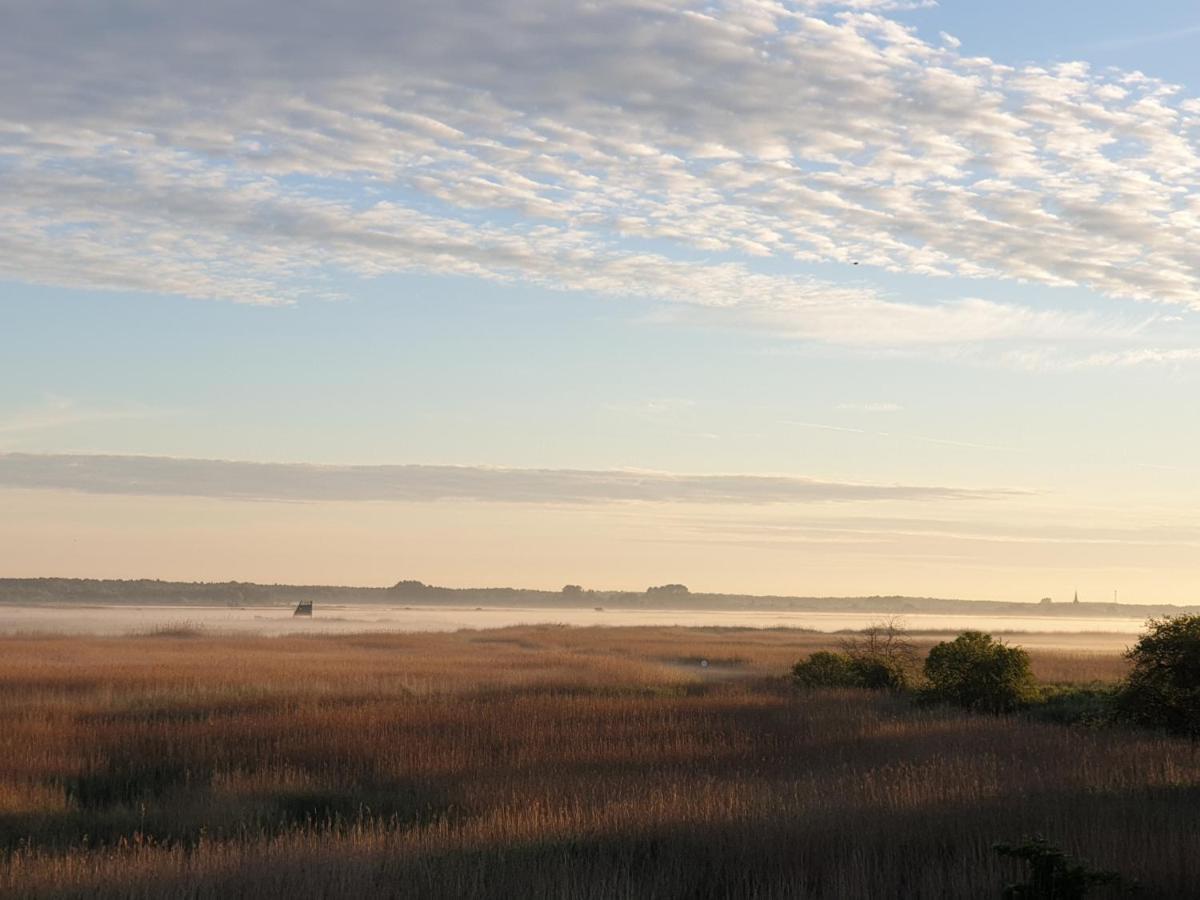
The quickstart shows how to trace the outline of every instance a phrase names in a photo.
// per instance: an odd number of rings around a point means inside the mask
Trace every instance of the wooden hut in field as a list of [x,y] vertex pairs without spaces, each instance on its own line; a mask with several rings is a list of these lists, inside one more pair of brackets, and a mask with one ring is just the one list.
[[294,611],[293,616],[296,617],[312,617],[313,613],[313,604],[311,600],[301,600]]

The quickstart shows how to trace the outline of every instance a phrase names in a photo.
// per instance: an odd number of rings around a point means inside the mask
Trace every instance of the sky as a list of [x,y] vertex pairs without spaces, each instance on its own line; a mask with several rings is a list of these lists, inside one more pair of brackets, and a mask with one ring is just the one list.
[[411,577],[440,585],[627,588],[682,581],[696,590],[814,595],[902,594],[986,599],[1199,602],[1200,510],[1200,252],[1200,11],[1191,3],[671,0],[410,2],[306,0],[165,4],[148,0],[0,0],[0,574],[380,585]]

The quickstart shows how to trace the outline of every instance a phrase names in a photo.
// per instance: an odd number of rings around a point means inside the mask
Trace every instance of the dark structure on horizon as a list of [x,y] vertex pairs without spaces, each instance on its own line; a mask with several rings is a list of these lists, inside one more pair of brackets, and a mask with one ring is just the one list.
[[297,605],[293,614],[294,617],[312,617],[313,613],[313,604],[311,600],[301,600]]

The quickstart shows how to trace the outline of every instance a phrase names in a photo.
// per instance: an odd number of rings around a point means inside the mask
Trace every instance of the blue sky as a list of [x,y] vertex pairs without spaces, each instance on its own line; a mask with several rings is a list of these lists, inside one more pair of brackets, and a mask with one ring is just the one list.
[[1007,64],[1066,62],[1084,59],[1094,66],[1134,70],[1178,84],[1194,86],[1200,73],[1200,62],[1190,50],[1200,33],[1200,12],[1192,2],[1157,0],[1149,3],[1091,2],[1084,0],[1060,0],[1054,3],[1040,3],[1033,0],[1016,0],[1006,3],[945,3],[906,14],[901,18],[917,26],[923,35],[943,30],[959,38],[972,54],[986,55]]
[[[1073,588],[1148,600],[1189,598],[1196,586],[1197,421],[1200,193],[1199,15],[1191,4],[875,3],[614,3],[599,12],[530,0],[418,7],[357,0],[342,11],[315,1],[288,21],[244,16],[232,2],[190,12],[135,4],[15,3],[0,49],[0,359],[0,492],[35,530],[10,519],[0,565],[8,573],[387,582],[392,574],[442,582],[639,587],[642,581],[690,580],[715,589],[828,593],[897,592],[1028,599]],[[738,498],[683,495],[667,480],[653,499],[556,497],[548,480],[525,502],[500,487],[428,501],[311,499],[227,496],[218,469],[145,494],[143,456],[354,467],[402,466],[777,477],[844,487],[837,500],[766,496],[764,481]],[[32,484],[4,454],[124,456],[126,486],[69,484],[51,472]],[[862,485],[947,488],[949,500],[856,495]],[[210,555],[197,561],[192,521],[204,519]],[[415,547],[412,561],[376,548]],[[122,517],[108,533],[84,522]]]

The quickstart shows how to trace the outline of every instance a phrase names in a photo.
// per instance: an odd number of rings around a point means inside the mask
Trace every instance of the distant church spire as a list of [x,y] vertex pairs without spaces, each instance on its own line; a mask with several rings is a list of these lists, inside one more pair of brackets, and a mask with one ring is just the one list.
[[1074,595],[1074,600],[1072,601],[1078,605],[1079,601],[1078,592],[1076,588]]

